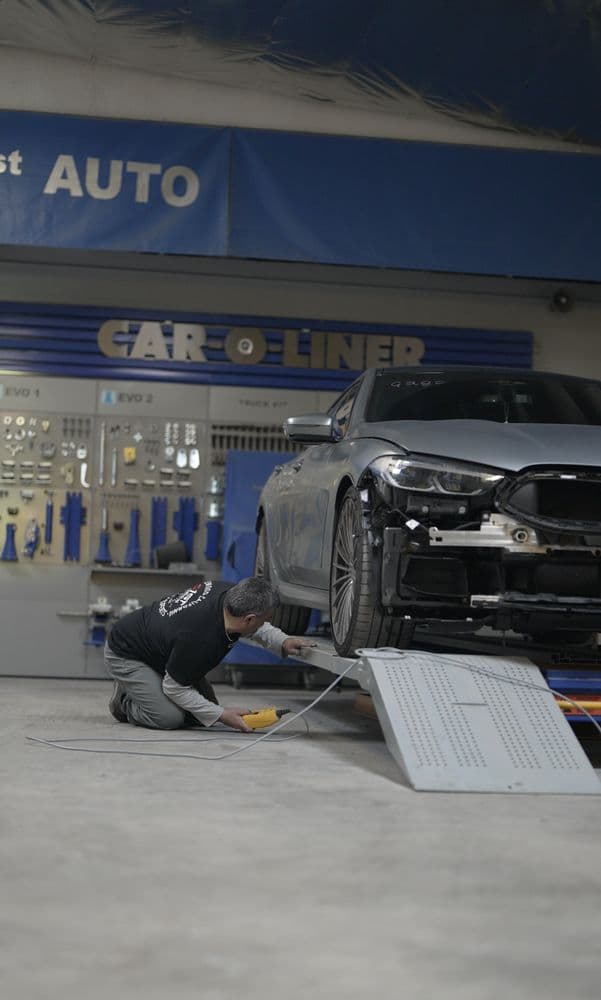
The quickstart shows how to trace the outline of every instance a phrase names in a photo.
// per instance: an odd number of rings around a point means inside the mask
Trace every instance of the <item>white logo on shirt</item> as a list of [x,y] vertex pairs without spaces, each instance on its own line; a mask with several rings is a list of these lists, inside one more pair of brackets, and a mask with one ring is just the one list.
[[213,586],[212,581],[204,581],[206,582],[197,584],[183,592],[176,594],[170,595],[162,600],[159,605],[159,612],[161,616],[172,616],[205,600],[211,591]]

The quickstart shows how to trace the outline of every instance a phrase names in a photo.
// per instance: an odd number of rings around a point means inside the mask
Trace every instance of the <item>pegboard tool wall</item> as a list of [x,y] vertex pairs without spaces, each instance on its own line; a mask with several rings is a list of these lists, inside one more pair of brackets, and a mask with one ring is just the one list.
[[[217,544],[223,510],[224,470],[228,449],[280,452],[293,446],[282,437],[282,420],[290,414],[325,408],[336,394],[310,391],[204,386],[9,375],[0,376],[0,555],[0,625],[4,639],[0,673],[30,676],[104,676],[100,647],[88,645],[91,625],[88,608],[104,596],[116,614],[130,597],[144,603],[185,586],[200,574],[219,579],[221,562]],[[157,568],[154,557],[155,546],[180,541],[186,549],[177,572]]]

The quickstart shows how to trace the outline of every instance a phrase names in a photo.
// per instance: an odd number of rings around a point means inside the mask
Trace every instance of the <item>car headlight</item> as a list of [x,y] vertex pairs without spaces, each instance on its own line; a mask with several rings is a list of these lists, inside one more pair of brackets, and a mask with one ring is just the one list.
[[504,475],[496,470],[461,463],[417,457],[396,457],[391,455],[382,457],[371,463],[369,468],[375,476],[391,486],[413,492],[434,493],[449,495],[470,496],[486,493],[503,479]]

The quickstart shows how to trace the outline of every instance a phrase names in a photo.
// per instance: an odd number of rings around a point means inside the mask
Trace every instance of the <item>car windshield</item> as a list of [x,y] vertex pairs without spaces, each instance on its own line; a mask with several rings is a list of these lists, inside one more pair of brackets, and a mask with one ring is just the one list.
[[520,423],[601,425],[601,382],[561,376],[495,374],[436,371],[405,374],[401,371],[377,371],[366,413],[366,421],[427,420],[458,420],[465,419]]

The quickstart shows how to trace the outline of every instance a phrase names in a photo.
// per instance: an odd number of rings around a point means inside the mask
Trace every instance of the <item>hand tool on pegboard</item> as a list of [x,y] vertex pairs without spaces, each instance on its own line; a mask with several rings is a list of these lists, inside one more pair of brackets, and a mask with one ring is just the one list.
[[100,429],[100,436],[98,460],[98,486],[104,486],[104,472],[106,443],[106,422],[102,421]]
[[24,535],[23,554],[32,560],[39,545],[40,537],[40,528],[36,518],[31,518],[24,529]]
[[117,448],[113,447],[111,450],[110,480],[110,485],[114,488],[117,483],[117,477],[118,461]]

